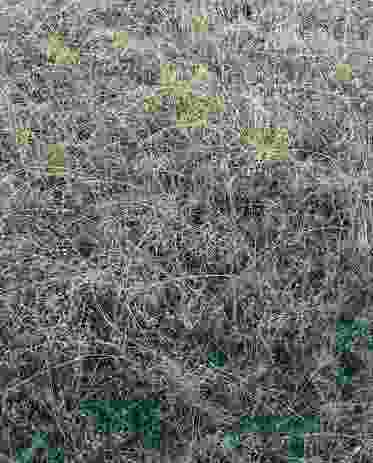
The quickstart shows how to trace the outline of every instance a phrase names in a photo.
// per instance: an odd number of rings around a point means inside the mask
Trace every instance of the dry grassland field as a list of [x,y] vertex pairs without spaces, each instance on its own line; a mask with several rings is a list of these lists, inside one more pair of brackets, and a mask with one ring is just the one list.
[[0,463],[105,463],[287,463],[368,463],[373,461],[373,238],[372,183],[373,161],[373,4],[372,0],[208,2],[148,0],[111,1],[95,0],[6,0],[0,4]]

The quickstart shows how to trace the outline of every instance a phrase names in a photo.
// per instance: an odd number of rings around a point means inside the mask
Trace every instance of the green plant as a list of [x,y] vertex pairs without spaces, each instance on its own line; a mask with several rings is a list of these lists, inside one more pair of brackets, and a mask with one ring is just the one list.
[[303,435],[290,435],[289,437],[288,448],[289,455],[287,460],[291,463],[302,462],[304,461],[304,439]]
[[167,88],[171,85],[175,84],[177,79],[176,70],[176,64],[172,63],[166,63],[168,64],[163,64],[161,65],[160,74],[160,80],[161,86],[165,86]]
[[176,126],[184,128],[187,127],[207,127],[208,105],[208,101],[206,97],[202,97],[191,95],[185,95],[176,99]]
[[25,449],[18,449],[16,453],[16,459],[17,463],[31,463],[33,459],[33,453],[35,449],[39,448],[47,448],[48,450],[48,463],[63,463],[64,459],[64,453],[63,449],[59,448],[48,448],[48,433],[40,432],[33,435],[31,448]]
[[192,78],[196,80],[207,80],[208,78],[208,65],[200,64],[193,64],[192,67]]
[[115,31],[113,34],[113,40],[112,44],[114,48],[119,48],[124,49],[128,47],[129,39],[128,32],[124,31]]
[[354,338],[358,337],[367,337],[370,341],[369,332],[369,321],[365,319],[356,319],[352,320],[341,320],[337,321],[336,328],[336,352],[339,353],[351,351],[352,347],[352,342]]
[[149,96],[144,98],[144,111],[147,112],[156,112],[160,110],[161,103],[160,98],[159,96]]
[[[336,326],[336,354],[344,354],[352,351],[352,344],[355,337],[364,337],[368,338],[368,349],[373,351],[373,345],[372,338],[369,334],[369,321],[366,319],[355,319],[351,320],[338,320]],[[339,386],[343,386],[352,383],[352,379],[354,371],[351,367],[341,367],[337,369],[336,376],[336,384]]]
[[77,49],[62,47],[64,48],[60,49],[55,58],[55,64],[68,65],[75,64],[79,64],[80,62],[80,51],[81,50]]
[[350,64],[344,63],[338,63],[336,66],[336,79],[342,81],[348,81],[352,80],[352,68]]
[[265,127],[263,128],[245,128],[241,129],[240,140],[242,144],[251,144],[255,145],[257,152],[257,160],[286,160],[288,157],[288,130],[285,128],[270,128]]
[[303,459],[304,455],[304,433],[320,432],[320,418],[316,416],[308,416],[304,417],[292,416],[243,416],[240,420],[240,433],[253,432],[266,432],[271,433],[278,432],[287,433],[289,436],[288,448],[289,454],[289,461],[299,461]]
[[238,448],[240,445],[240,434],[236,432],[229,432],[231,433],[226,433],[224,436],[224,445],[227,449],[231,449]]
[[48,463],[63,463],[64,461],[64,450],[61,448],[48,448]]
[[337,371],[336,377],[336,381],[337,385],[342,386],[346,384],[351,384],[352,380],[353,372],[351,368],[338,368]]
[[208,32],[208,17],[206,16],[194,16],[192,19],[192,30],[195,32]]
[[225,353],[222,351],[218,351],[214,352],[210,352],[208,356],[208,365],[213,368],[221,368],[224,366],[226,359]]
[[70,48],[64,46],[64,38],[62,33],[50,33],[48,37],[48,62],[51,64],[67,65],[80,63],[80,50],[76,48]]
[[64,48],[64,38],[62,33],[50,33],[48,37],[48,62],[52,64],[55,64],[57,56],[59,55]]
[[158,448],[160,444],[159,442],[160,436],[160,424],[159,405],[158,401],[147,400],[139,401],[109,401],[88,400],[80,402],[80,412],[82,416],[95,416],[97,420],[97,431],[102,433],[131,432],[142,433],[144,437],[144,446],[148,448]]
[[48,144],[48,175],[58,177],[64,176],[64,146],[61,144]]
[[[39,142],[59,140],[62,119],[68,139],[61,141],[71,154],[71,182],[39,177],[43,151],[18,149],[12,131],[0,130],[0,147],[4,166],[0,192],[5,199],[2,257],[6,290],[0,293],[0,306],[12,311],[10,326],[6,312],[0,332],[5,356],[16,372],[3,380],[3,413],[12,456],[34,429],[50,429],[57,441],[62,440],[68,461],[104,460],[103,449],[110,439],[125,461],[148,459],[129,440],[140,436],[150,448],[157,439],[157,430],[137,436],[87,432],[87,420],[79,416],[78,401],[90,398],[101,400],[148,393],[162,400],[162,433],[167,441],[167,456],[154,453],[153,461],[167,460],[200,435],[200,447],[222,453],[219,430],[232,430],[237,413],[270,414],[322,414],[327,434],[333,424],[348,431],[329,441],[321,460],[354,461],[350,440],[367,440],[362,424],[370,421],[371,389],[353,356],[342,356],[357,345],[346,330],[334,347],[329,336],[336,334],[335,307],[352,296],[354,309],[369,312],[369,277],[371,261],[366,262],[356,236],[356,224],[364,224],[369,238],[370,162],[360,163],[369,149],[366,132],[369,127],[371,74],[367,63],[353,64],[355,81],[351,87],[330,78],[330,65],[342,58],[326,45],[331,43],[349,54],[349,43],[325,40],[319,48],[318,15],[335,16],[334,3],[316,10],[311,2],[302,3],[301,14],[312,11],[312,34],[307,39],[307,51],[297,37],[297,8],[288,3],[253,6],[254,22],[230,24],[209,17],[208,33],[194,34],[190,29],[162,34],[174,8],[146,0],[141,9],[128,5],[128,18],[137,22],[135,35],[156,29],[157,53],[118,49],[103,37],[125,20],[121,4],[87,13],[79,2],[56,2],[56,16],[41,11],[14,17],[18,32],[3,50],[2,80],[9,82],[9,102],[19,98],[27,104],[13,104],[19,127],[40,128]],[[209,119],[206,130],[177,130],[173,105],[201,83],[177,81],[176,71],[161,87],[172,108],[144,115],[149,87],[158,87],[162,62],[173,62],[174,71],[180,63],[206,63],[210,82],[225,99],[224,114]],[[241,126],[262,127],[271,124],[288,130],[290,162],[263,162],[247,176],[252,160],[236,135]],[[59,28],[81,44],[85,59],[71,77],[70,69],[42,66],[45,59],[38,46],[39,31],[50,29],[56,17]],[[141,412],[102,411],[102,429],[141,429]],[[185,122],[206,121],[206,109],[219,108],[218,100],[192,98],[180,109]],[[266,451],[260,440],[237,434],[227,459],[235,461],[249,449],[234,446],[256,445],[257,461],[265,461]],[[71,245],[85,224],[96,236],[94,252],[86,257]],[[250,139],[260,158],[273,157],[274,135],[252,133]],[[213,344],[229,354],[229,366],[207,368],[207,356]],[[70,144],[79,125],[76,114],[85,111],[92,126],[76,147]],[[289,459],[302,459],[302,439],[292,439],[286,420],[278,425],[289,437]],[[275,337],[280,337],[290,357],[272,370]],[[108,311],[100,298],[104,285],[119,297],[118,306]],[[65,62],[63,36],[50,49],[54,62]],[[338,348],[338,386],[325,365],[332,363]],[[30,343],[29,325],[49,335]],[[28,357],[31,349],[37,356],[45,346],[50,355],[38,363]],[[33,408],[21,408],[22,394],[33,399]],[[290,342],[291,336],[303,346],[299,354]],[[350,245],[356,253],[356,261],[344,254]],[[101,306],[106,317],[90,316]],[[222,461],[222,456],[206,457],[200,461]],[[2,125],[7,125],[6,111],[2,111]],[[157,110],[159,100],[146,107]],[[227,11],[227,19],[234,19],[235,12]],[[373,347],[373,336],[368,336],[369,348]],[[201,384],[209,386],[206,397]],[[200,73],[195,65],[193,79]]]
[[32,130],[28,128],[25,129],[19,128],[17,129],[16,130],[16,143],[20,145],[31,144],[32,140]]

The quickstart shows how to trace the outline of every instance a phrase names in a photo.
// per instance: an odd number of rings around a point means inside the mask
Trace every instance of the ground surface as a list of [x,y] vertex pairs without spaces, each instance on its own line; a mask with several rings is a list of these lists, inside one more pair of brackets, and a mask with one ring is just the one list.
[[[222,440],[226,432],[236,431],[241,415],[319,415],[321,431],[307,436],[305,458],[309,461],[367,462],[372,460],[372,354],[364,337],[354,340],[351,355],[335,354],[336,323],[342,316],[372,319],[372,147],[371,143],[373,20],[371,3],[350,6],[335,4],[252,2],[252,17],[229,20],[216,15],[214,4],[206,7],[209,16],[219,18],[205,37],[193,38],[188,30],[178,31],[172,19],[181,8],[145,0],[141,6],[122,1],[109,8],[83,1],[70,4],[55,1],[39,4],[2,3],[0,133],[1,200],[0,301],[1,332],[0,355],[1,410],[0,461],[15,461],[16,449],[30,447],[34,432],[48,432],[49,446],[64,448],[65,461],[258,462],[287,460],[286,434],[245,433],[238,448],[228,449]],[[215,94],[225,96],[225,113],[210,115],[207,130],[174,130],[175,111],[166,103],[156,115],[143,112],[143,97],[158,92],[161,60],[180,63],[180,74],[190,72],[189,63],[207,62],[211,71],[209,83]],[[140,436],[125,433],[108,436],[95,433],[95,422],[79,415],[79,401],[87,399],[159,399],[161,404],[161,450],[144,450]],[[289,128],[289,160],[256,164],[254,148],[240,143],[240,129],[251,124]],[[80,47],[80,66],[47,66],[47,36],[52,29],[64,33],[67,47]],[[66,160],[64,180],[47,176],[47,144],[64,143]],[[131,32],[131,46],[125,54],[111,46],[110,33],[124,29]],[[353,81],[341,82],[334,76],[337,62],[352,65]],[[16,127],[30,127],[35,135],[31,145],[17,145]],[[346,365],[353,370],[351,385],[337,386],[335,372]],[[207,359],[213,352],[225,352],[225,365],[216,368]],[[185,18],[192,17],[199,9],[185,1]],[[35,458],[46,458],[45,450],[37,450]],[[151,15],[150,6],[163,8]]]

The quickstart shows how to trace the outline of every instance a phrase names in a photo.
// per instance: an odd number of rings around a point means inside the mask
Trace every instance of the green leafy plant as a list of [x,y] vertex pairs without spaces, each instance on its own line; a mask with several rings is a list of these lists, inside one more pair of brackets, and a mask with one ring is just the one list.
[[19,128],[17,129],[16,130],[16,142],[17,144],[22,145],[31,144],[32,140],[32,130],[28,128],[22,129],[23,128]]
[[240,420],[240,432],[266,432],[271,433],[278,432],[287,433],[289,436],[288,448],[289,452],[289,461],[301,461],[304,456],[304,433],[320,432],[320,418],[316,416],[308,416],[304,417],[292,416],[243,416]]
[[224,112],[225,105],[224,104],[224,97],[222,96],[209,96],[207,101],[208,111],[211,112]]
[[160,98],[161,97],[155,96],[149,96],[144,98],[144,111],[147,112],[156,112],[160,110],[161,103]]
[[115,48],[119,48],[124,49],[128,47],[129,39],[128,32],[124,31],[116,31],[113,33],[113,37],[112,46]]
[[[177,80],[176,65],[172,63],[161,66],[161,87],[160,92],[162,96],[170,96],[175,98],[176,104],[176,127],[180,128],[207,127],[208,121],[208,112],[220,112],[224,110],[224,99],[220,97],[201,96],[193,95],[192,90],[192,85],[191,81],[185,80]],[[203,66],[201,70],[207,70]]]
[[347,320],[337,321],[336,330],[336,353],[348,352],[352,350],[352,342],[354,338],[359,337],[369,337],[369,321],[365,319],[356,319],[354,320]]
[[289,451],[288,460],[289,462],[294,463],[299,462],[299,463],[304,461],[304,439],[303,435],[298,435],[294,434],[289,436],[288,447],[288,453]]
[[79,49],[67,48],[63,47],[57,54],[55,58],[55,64],[68,65],[75,64],[79,64],[80,62],[80,51]]
[[213,368],[221,368],[224,366],[226,359],[225,353],[222,351],[218,351],[214,352],[210,352],[208,355],[208,365]]
[[48,147],[48,173],[50,176],[63,177],[64,175],[64,146],[61,144],[49,144]]
[[202,64],[193,64],[192,67],[192,78],[196,80],[207,80],[208,78],[208,65]]
[[177,80],[176,67],[173,63],[162,65],[161,69],[160,84],[161,82],[160,94],[163,96],[170,96],[181,97],[192,93],[192,89],[191,82],[187,80]]
[[337,385],[341,386],[347,384],[351,384],[352,380],[353,373],[351,368],[338,368],[337,371],[336,377],[336,381]]
[[30,463],[32,462],[34,450],[40,448],[46,448],[48,439],[47,433],[41,432],[34,434],[31,447],[26,449],[17,449],[16,454],[16,459],[17,463]]
[[144,446],[147,448],[158,448],[160,444],[160,417],[159,402],[151,400],[133,401],[121,401],[86,400],[80,403],[80,411],[82,416],[95,416],[97,420],[97,431],[106,433],[119,432],[131,432],[142,433],[144,437]]
[[57,33],[53,32],[55,33],[50,33],[48,37],[48,62],[55,64],[57,56],[60,54],[64,47],[64,38],[62,33]]
[[194,16],[192,19],[192,30],[195,32],[208,32],[208,17],[206,16]]
[[80,50],[77,48],[70,48],[64,46],[64,38],[62,33],[50,33],[48,37],[48,62],[51,64],[67,65],[80,63]]
[[288,156],[288,130],[285,128],[279,128],[265,127],[263,128],[242,128],[240,134],[240,142],[243,144],[251,144],[255,145],[257,152],[257,161],[266,160],[287,160]]
[[[371,336],[369,336],[369,321],[365,319],[355,319],[353,320],[341,320],[337,321],[336,330],[336,353],[344,353],[352,351],[352,344],[355,337],[364,337],[368,338],[368,349],[373,351],[373,340]],[[347,385],[352,383],[353,371],[350,367],[337,368],[336,377],[336,384],[339,386]]]
[[224,435],[224,444],[225,448],[230,449],[234,449],[239,447],[240,445],[240,434],[236,432],[229,432]]
[[177,79],[176,69],[176,65],[173,63],[166,63],[168,64],[163,64],[161,65],[160,74],[160,78],[161,86],[167,86],[175,84],[175,83]]
[[208,105],[208,101],[206,97],[203,97],[191,95],[187,95],[176,99],[176,123],[177,127],[207,127]]
[[63,463],[64,461],[64,450],[61,448],[48,448],[48,463]]
[[352,80],[352,68],[350,64],[344,63],[338,63],[336,66],[336,79],[342,81],[348,81]]

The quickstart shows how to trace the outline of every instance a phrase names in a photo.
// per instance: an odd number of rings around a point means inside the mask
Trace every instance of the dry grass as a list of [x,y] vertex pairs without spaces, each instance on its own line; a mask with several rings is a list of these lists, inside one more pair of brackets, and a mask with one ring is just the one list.
[[[366,462],[372,458],[371,392],[372,354],[364,337],[354,340],[351,357],[335,353],[336,322],[342,317],[372,319],[372,273],[371,146],[372,18],[368,8],[326,3],[254,2],[251,18],[221,18],[213,3],[183,8],[145,1],[145,10],[132,3],[94,10],[91,5],[53,1],[27,12],[20,3],[3,10],[15,18],[1,49],[1,81],[4,88],[0,102],[1,210],[0,377],[2,391],[0,461],[15,461],[17,449],[30,447],[34,432],[48,432],[48,446],[64,449],[65,461],[176,461],[191,462],[287,461],[287,441],[267,433],[243,433],[239,448],[229,449],[223,441],[228,432],[238,432],[242,415],[315,415],[321,418],[321,430],[306,437],[306,461]],[[137,434],[100,435],[95,432],[95,422],[79,415],[79,401],[90,398],[97,400],[154,398],[161,401],[161,449],[148,451]],[[190,80],[194,65],[208,65],[208,80],[193,82],[193,94],[224,97],[224,112],[209,113],[206,129],[177,128],[172,100],[162,99],[156,112],[144,111],[144,98],[159,95],[161,65],[175,62],[179,80]],[[288,160],[256,161],[256,145],[242,144],[241,131],[246,127],[288,129]],[[80,64],[47,65],[48,33],[63,32],[67,49],[79,49]],[[64,178],[48,176],[48,145],[64,145]],[[188,25],[194,16],[209,16],[209,32],[194,33]],[[348,366],[353,372],[351,384],[336,385],[336,369]],[[225,353],[225,366],[212,369],[208,355],[218,350]],[[128,49],[113,45],[114,32],[128,31]],[[36,458],[46,458],[46,450],[36,450]],[[184,28],[175,18],[182,13]],[[351,72],[353,80],[339,81]]]

